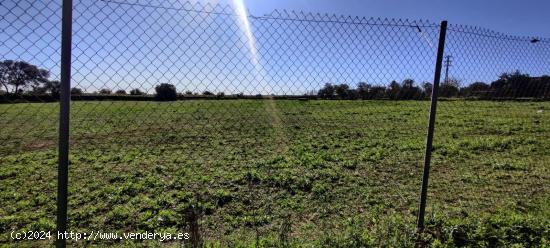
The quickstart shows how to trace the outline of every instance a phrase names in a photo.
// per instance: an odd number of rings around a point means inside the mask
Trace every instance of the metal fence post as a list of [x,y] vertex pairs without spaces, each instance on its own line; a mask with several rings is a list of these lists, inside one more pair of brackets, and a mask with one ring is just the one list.
[[424,222],[425,210],[427,194],[428,182],[431,158],[432,146],[435,122],[437,102],[438,93],[442,64],[445,42],[447,26],[447,21],[442,21],[440,27],[440,32],[435,71],[433,87],[432,86],[431,104],[429,118],[429,124],[428,128],[425,152],[424,165],[421,189],[420,200],[417,223],[417,230],[422,231],[424,227]]
[[69,127],[70,113],[71,61],[72,27],[72,0],[63,0],[62,13],[61,61],[61,73],[60,102],[59,130],[58,173],[57,204],[57,234],[56,247],[66,247],[66,237],[58,234],[64,234],[67,229],[68,174],[69,160]]

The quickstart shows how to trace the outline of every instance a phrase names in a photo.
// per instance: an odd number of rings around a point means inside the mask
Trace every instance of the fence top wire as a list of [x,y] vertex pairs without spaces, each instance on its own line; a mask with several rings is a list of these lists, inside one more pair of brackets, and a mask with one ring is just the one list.
[[[315,13],[311,12],[283,10],[275,9],[271,13],[260,16],[253,15],[247,12],[246,17],[253,19],[292,21],[327,23],[335,23],[356,25],[377,26],[396,26],[418,28],[421,32],[420,28],[430,28],[437,27],[440,25],[430,21],[421,19],[417,20],[386,18],[367,17],[339,15],[326,13]],[[170,5],[165,4],[174,1],[158,2],[150,2],[144,3],[138,0],[134,1],[122,0],[99,0],[106,3],[141,7],[148,8],[156,8],[170,10],[219,15],[233,16],[237,17],[242,14],[235,13],[233,7],[227,5],[207,3],[203,4],[199,2],[192,3],[188,1],[183,2],[177,1]]]
[[448,30],[454,32],[474,35],[482,37],[500,39],[500,40],[523,41],[532,42],[536,40],[536,42],[545,43],[550,43],[550,38],[539,37],[527,36],[523,36],[511,35],[489,29],[476,26],[457,24],[449,24]]
[[[246,17],[252,19],[274,20],[289,21],[327,23],[334,23],[355,25],[378,26],[383,26],[406,27],[417,28],[419,32],[422,32],[422,28],[432,28],[439,27],[439,24],[429,20],[421,19],[417,20],[367,17],[339,15],[326,13],[318,13],[298,11],[281,10],[277,9],[269,13],[262,16],[257,16],[246,12]],[[98,0],[105,3],[151,8],[154,8],[217,15],[222,15],[238,17],[241,14],[235,12],[233,8],[229,5],[194,2],[173,0],[169,1],[153,1],[131,0]],[[484,37],[507,40],[524,41],[544,43],[550,43],[550,38],[527,36],[521,36],[511,35],[489,29],[476,26],[457,24],[450,23],[448,30],[456,32],[475,35]]]

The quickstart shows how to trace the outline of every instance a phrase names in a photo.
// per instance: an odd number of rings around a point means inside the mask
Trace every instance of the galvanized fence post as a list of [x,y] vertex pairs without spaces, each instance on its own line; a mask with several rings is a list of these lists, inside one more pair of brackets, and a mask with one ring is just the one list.
[[426,142],[424,164],[419,206],[417,224],[417,230],[421,232],[424,228],[424,222],[426,202],[427,194],[428,182],[431,158],[432,146],[435,122],[437,101],[440,78],[446,35],[447,25],[447,21],[442,21],[440,27],[440,32],[437,55],[434,79],[432,90],[430,111],[429,118],[429,123]]
[[69,131],[71,87],[71,67],[72,21],[72,0],[63,0],[62,13],[61,62],[61,68],[60,107],[59,125],[58,176],[57,201],[57,220],[56,247],[66,247],[66,237],[58,234],[64,234],[67,229],[68,174],[69,160]]

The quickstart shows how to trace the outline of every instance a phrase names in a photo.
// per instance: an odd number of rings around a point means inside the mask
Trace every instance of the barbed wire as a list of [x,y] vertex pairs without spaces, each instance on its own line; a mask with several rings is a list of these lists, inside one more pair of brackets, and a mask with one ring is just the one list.
[[[410,21],[406,19],[370,18],[364,18],[348,16],[341,16],[325,14],[317,14],[291,11],[290,13],[285,10],[275,10],[272,13],[260,16],[248,14],[243,17],[262,20],[300,21],[319,23],[332,23],[358,25],[377,26],[389,26],[418,28],[419,29],[424,27],[429,28],[438,27],[438,25],[424,20],[418,20]],[[132,6],[136,6],[148,8],[154,8],[165,9],[207,14],[222,15],[237,17],[242,16],[242,15],[234,13],[201,10],[186,8],[168,7],[149,4],[131,3],[127,1],[107,0],[99,0],[106,3],[111,3]],[[215,5],[225,9],[232,9],[229,6],[221,7],[223,5]],[[197,1],[198,8],[208,8],[200,5]],[[296,16],[295,18],[289,17],[292,15]]]

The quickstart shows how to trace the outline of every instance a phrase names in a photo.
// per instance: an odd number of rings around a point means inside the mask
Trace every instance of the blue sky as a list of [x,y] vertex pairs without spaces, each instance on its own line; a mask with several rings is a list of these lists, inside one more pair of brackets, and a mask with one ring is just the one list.
[[[455,24],[473,25],[513,35],[550,37],[550,29],[544,26],[550,21],[543,11],[550,9],[550,4],[542,1],[402,1],[390,0],[362,1],[350,0],[328,1],[282,0],[244,1],[241,7],[232,0],[196,1],[190,4],[175,0],[152,1],[140,0],[108,0],[116,2],[74,0],[73,43],[73,84],[90,92],[105,88],[114,90],[140,88],[149,92],[159,83],[172,83],[181,91],[201,92],[207,90],[214,92],[257,94],[300,94],[317,90],[326,83],[346,83],[353,86],[359,82],[366,82],[377,85],[386,85],[393,80],[401,81],[410,77],[418,83],[432,81],[439,21],[447,18],[451,24],[448,35],[446,54],[454,56],[449,75],[465,85],[477,81],[492,82],[500,73],[518,70],[535,75],[550,74],[550,41],[532,44],[529,37],[510,37],[471,27],[463,27]],[[0,28],[6,35],[0,37],[0,59],[25,60],[50,70],[54,79],[59,73],[60,1],[7,0],[0,7]],[[372,17],[406,18],[410,21],[369,19]],[[243,8],[247,9],[253,17],[243,18]],[[294,14],[292,10],[306,12]],[[206,2],[217,4],[213,7]]]
[[[434,21],[447,20],[451,23],[480,26],[502,32],[517,35],[550,37],[550,29],[548,25],[550,18],[548,11],[550,7],[550,1],[544,0],[245,0],[245,4],[249,8],[251,13],[260,15],[265,13],[269,13],[274,9],[305,10],[313,12],[322,12],[358,16],[418,19],[428,19]],[[206,2],[214,2],[231,3],[227,0],[214,1],[202,0]]]

